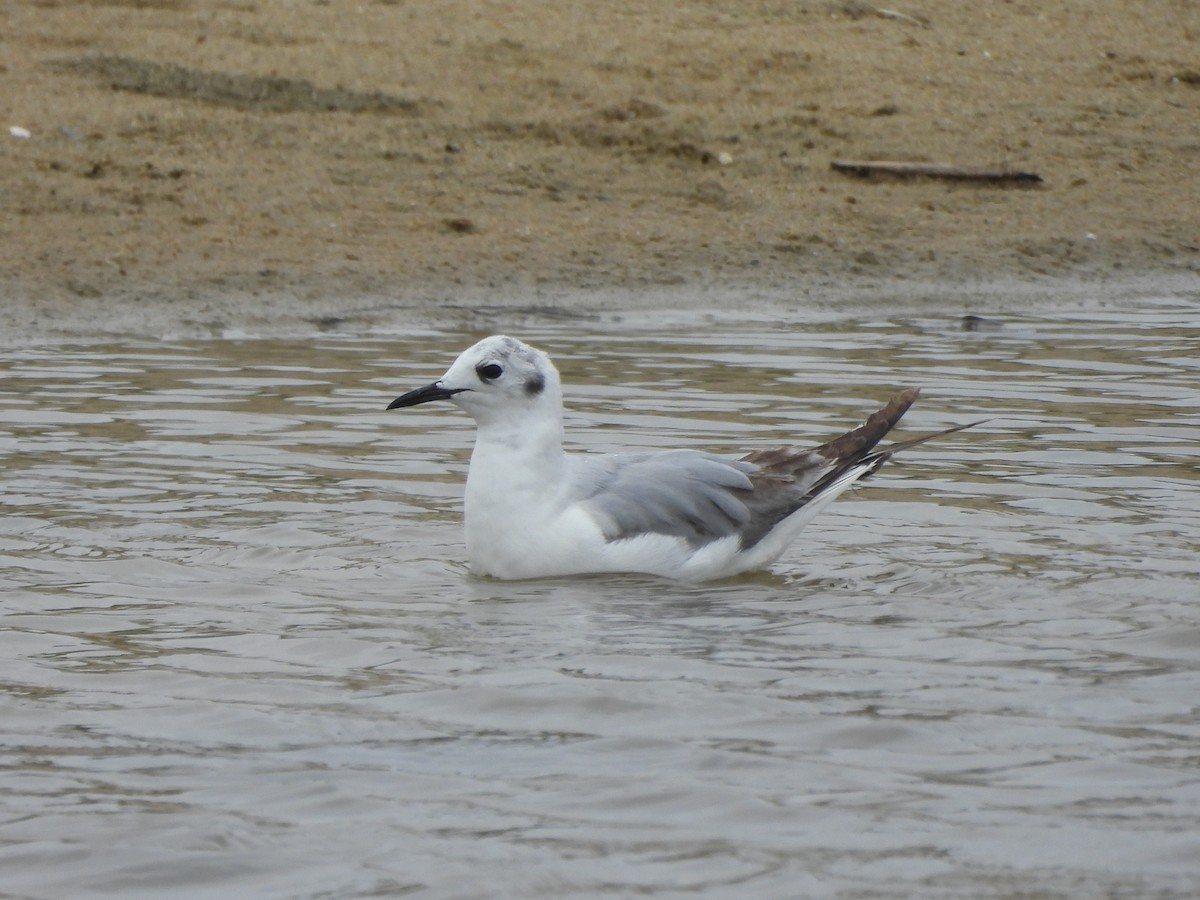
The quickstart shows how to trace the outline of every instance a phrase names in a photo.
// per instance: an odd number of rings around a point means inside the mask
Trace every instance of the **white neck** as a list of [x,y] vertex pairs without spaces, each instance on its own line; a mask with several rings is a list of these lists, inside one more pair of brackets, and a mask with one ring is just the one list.
[[520,422],[504,421],[480,425],[470,464],[465,497],[465,519],[467,548],[474,570],[496,574],[503,560],[526,553],[539,553],[541,548],[530,544],[531,536],[514,527],[514,522],[531,515],[535,521],[551,521],[569,500],[566,489],[566,461],[562,451],[563,432],[561,418],[556,416]]
[[537,505],[553,501],[564,475],[562,415],[496,419],[479,424],[467,482],[467,497],[468,517],[491,509],[503,515],[511,504]]

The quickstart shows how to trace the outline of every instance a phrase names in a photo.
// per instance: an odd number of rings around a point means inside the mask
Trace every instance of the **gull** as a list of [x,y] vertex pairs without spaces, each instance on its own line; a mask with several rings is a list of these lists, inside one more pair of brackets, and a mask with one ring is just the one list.
[[505,580],[593,573],[639,573],[692,582],[721,578],[768,567],[785,552],[804,526],[853,484],[872,474],[897,451],[970,426],[965,425],[872,450],[916,400],[920,389],[902,390],[858,427],[817,447],[755,450],[736,459],[691,449],[598,453],[565,452],[561,381],[548,355],[512,337],[494,334],[466,349],[439,380],[404,394],[388,404],[389,411],[446,399],[472,416],[478,429],[467,477],[464,508],[467,552],[471,572]]

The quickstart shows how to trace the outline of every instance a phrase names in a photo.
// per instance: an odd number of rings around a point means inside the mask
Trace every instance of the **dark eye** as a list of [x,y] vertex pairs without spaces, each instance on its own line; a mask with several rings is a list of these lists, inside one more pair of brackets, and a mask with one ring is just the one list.
[[493,381],[499,378],[503,374],[503,370],[501,366],[494,363],[482,365],[477,367],[476,371],[481,380],[486,381]]

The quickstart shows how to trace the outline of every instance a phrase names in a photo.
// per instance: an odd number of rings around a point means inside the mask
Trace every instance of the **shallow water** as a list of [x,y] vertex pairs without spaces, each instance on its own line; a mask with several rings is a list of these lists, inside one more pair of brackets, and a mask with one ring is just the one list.
[[[1131,311],[1009,317],[968,331],[956,317],[894,320],[496,321],[476,332],[457,330],[34,347],[0,356],[2,677],[0,700],[0,895],[30,897],[666,896],[819,897],[1194,896],[1200,876],[1200,310],[1166,302]],[[464,569],[459,513],[472,429],[450,406],[384,412],[394,395],[434,379],[473,338],[503,326],[550,350],[568,382],[568,427],[578,447],[695,446],[727,451],[825,439],[860,420],[898,386],[923,386],[905,435],[987,418],[987,424],[911,451],[835,506],[770,574],[699,587],[628,576],[504,583],[472,578]]]

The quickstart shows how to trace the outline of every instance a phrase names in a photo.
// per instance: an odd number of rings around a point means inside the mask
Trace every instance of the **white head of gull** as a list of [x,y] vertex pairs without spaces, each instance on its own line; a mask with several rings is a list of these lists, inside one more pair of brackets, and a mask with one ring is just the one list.
[[903,390],[856,428],[818,447],[758,450],[735,459],[689,449],[602,454],[564,452],[561,384],[557,370],[545,353],[509,336],[486,337],[462,353],[439,380],[398,397],[388,410],[448,399],[472,416],[478,428],[468,474],[465,501],[466,543],[472,572],[511,580],[590,573],[642,573],[689,581],[714,579],[768,567],[786,550],[806,524],[854,483],[872,474],[895,452],[968,425],[872,450],[917,399],[918,389]]

